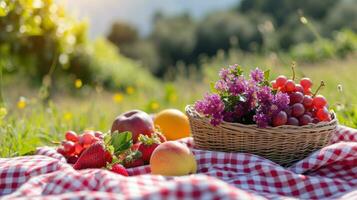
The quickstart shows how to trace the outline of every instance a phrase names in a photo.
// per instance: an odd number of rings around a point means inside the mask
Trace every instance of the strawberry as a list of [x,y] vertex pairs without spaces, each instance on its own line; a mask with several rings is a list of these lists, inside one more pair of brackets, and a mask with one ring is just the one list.
[[132,152],[126,157],[125,158],[123,161],[123,166],[124,164],[125,168],[130,168],[139,166],[143,166],[144,164],[144,162],[142,158],[141,157],[142,155],[140,151],[134,151]]
[[145,164],[143,160],[141,158],[134,160],[126,161],[124,165],[125,165],[126,168],[131,168],[135,167],[142,166]]
[[128,172],[127,172],[126,168],[124,168],[121,164],[115,163],[113,166],[112,164],[111,171],[116,173],[119,174],[123,175],[124,176],[129,176]]
[[156,143],[150,144],[152,145],[147,145],[143,143],[139,146],[138,151],[140,151],[142,154],[142,159],[146,165],[147,164],[148,164],[150,160],[152,153],[156,148],[156,147],[160,145]]
[[111,152],[107,151],[106,151],[104,156],[106,161],[109,163],[111,163],[113,160],[113,156]]
[[73,166],[75,170],[90,168],[101,168],[106,166],[107,162],[112,162],[112,158],[111,153],[107,151],[103,142],[97,142],[88,147],[81,155]]
[[141,135],[139,136],[139,140],[141,143],[139,146],[138,151],[140,151],[142,155],[142,159],[146,165],[147,164],[148,164],[150,160],[152,153],[155,149],[161,143],[159,138],[154,136],[153,137],[143,136],[145,135]]

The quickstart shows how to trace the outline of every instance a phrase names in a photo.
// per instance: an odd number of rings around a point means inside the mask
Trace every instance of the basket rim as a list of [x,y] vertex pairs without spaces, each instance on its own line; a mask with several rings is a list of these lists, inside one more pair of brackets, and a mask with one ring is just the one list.
[[[223,125],[229,126],[233,126],[237,127],[238,126],[248,128],[258,129],[271,130],[291,129],[300,130],[309,130],[313,128],[318,128],[330,126],[333,127],[333,126],[337,126],[338,122],[335,112],[331,111],[332,119],[332,120],[328,122],[320,122],[316,124],[312,123],[302,126],[289,125],[285,125],[274,127],[270,126],[263,128],[258,127],[256,124],[249,124],[235,123],[223,121],[222,122],[219,126],[225,126]],[[198,113],[195,109],[193,105],[187,105],[185,108],[186,113],[188,117],[195,118],[202,120],[210,124],[209,119],[208,117],[205,117]]]

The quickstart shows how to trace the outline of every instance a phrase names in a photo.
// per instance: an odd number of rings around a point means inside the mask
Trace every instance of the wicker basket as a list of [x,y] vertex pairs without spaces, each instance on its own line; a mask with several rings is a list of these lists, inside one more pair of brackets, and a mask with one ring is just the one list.
[[259,155],[275,162],[283,166],[289,166],[295,162],[304,158],[316,150],[320,149],[328,144],[338,124],[335,114],[333,114],[331,122],[321,122],[317,124],[311,124],[303,126],[296,126],[286,125],[277,127],[259,128],[255,125],[246,125],[238,123],[233,123],[223,122],[219,125],[215,127],[210,124],[209,119],[198,114],[193,107],[189,105],[186,110],[190,123],[192,134],[196,147],[207,150],[230,152],[241,152]]

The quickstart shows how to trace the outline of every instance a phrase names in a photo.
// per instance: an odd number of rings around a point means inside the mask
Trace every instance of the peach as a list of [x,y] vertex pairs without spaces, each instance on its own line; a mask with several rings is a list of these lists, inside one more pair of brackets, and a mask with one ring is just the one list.
[[137,139],[140,134],[147,135],[151,136],[151,135],[154,131],[155,130],[153,121],[151,117],[146,113],[142,111],[138,110],[133,110],[124,113],[118,116],[115,120],[112,125],[111,131],[112,133],[116,131],[121,132],[129,131],[132,133],[133,141],[135,144],[137,141]]
[[190,150],[187,146],[176,141],[168,141],[159,145],[153,152],[150,161],[151,174],[170,176],[179,176],[191,174],[196,173],[197,169],[197,164],[194,156]]

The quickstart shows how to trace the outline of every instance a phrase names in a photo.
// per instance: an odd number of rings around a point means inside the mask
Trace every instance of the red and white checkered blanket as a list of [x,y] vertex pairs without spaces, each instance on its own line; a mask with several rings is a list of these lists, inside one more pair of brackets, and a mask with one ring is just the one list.
[[258,156],[241,153],[227,153],[206,151],[194,149],[192,138],[186,138],[181,141],[187,144],[192,150],[196,157],[198,164],[198,174],[180,177],[167,177],[150,175],[150,166],[145,166],[129,169],[130,177],[126,177],[101,169],[90,169],[77,171],[64,161],[66,160],[52,148],[48,147],[38,148],[37,155],[12,158],[0,158],[0,198],[7,199],[22,199],[26,198],[37,199],[357,199],[357,131],[340,125],[330,145],[314,153],[305,159],[288,168],[284,168],[270,161]]

